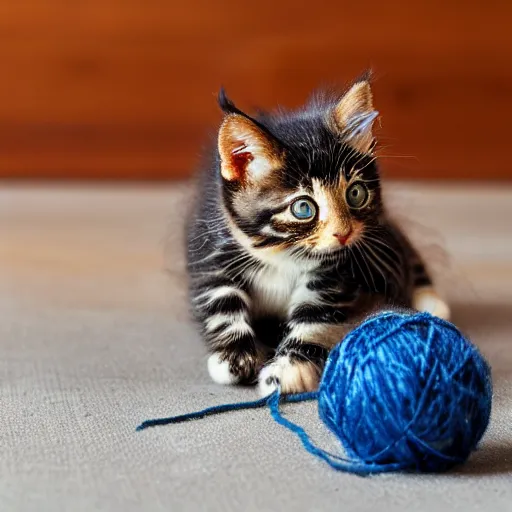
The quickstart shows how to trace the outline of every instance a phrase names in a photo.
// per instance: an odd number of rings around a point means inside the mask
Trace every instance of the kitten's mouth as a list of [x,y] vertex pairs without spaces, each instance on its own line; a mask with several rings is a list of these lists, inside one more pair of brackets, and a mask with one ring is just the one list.
[[348,245],[344,245],[327,250],[325,250],[319,253],[320,257],[324,256],[328,257],[332,257],[336,256],[337,257],[342,256],[348,254],[350,246],[350,244],[346,244]]
[[311,260],[315,260],[321,262],[327,262],[344,261],[348,256],[350,250],[349,245],[345,245],[326,249],[319,251],[312,250],[305,253],[299,254],[299,256]]

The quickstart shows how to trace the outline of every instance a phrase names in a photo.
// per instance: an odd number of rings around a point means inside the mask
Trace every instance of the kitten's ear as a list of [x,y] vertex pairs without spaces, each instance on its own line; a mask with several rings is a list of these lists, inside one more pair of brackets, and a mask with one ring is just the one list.
[[282,166],[282,155],[276,139],[255,121],[238,109],[221,91],[219,98],[219,103],[226,114],[219,131],[218,140],[218,148],[221,160],[221,175],[228,181],[243,181],[247,180],[255,182],[263,178],[275,170]]
[[372,124],[379,114],[373,107],[371,86],[367,80],[363,80],[354,84],[342,98],[335,107],[333,111],[333,117],[337,129],[343,137],[345,141],[361,153],[371,153],[374,145],[374,140],[372,130]]

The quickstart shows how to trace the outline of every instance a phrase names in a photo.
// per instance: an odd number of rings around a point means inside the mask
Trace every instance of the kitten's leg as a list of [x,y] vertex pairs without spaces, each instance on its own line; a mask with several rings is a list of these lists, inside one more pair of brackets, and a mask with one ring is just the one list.
[[413,292],[412,303],[413,308],[419,311],[427,312],[442,319],[449,320],[450,318],[450,309],[446,302],[441,298],[433,287],[418,287],[420,288],[415,288]]
[[422,259],[408,238],[399,227],[392,223],[388,223],[388,228],[398,241],[404,250],[411,273],[413,290],[412,293],[412,307],[419,311],[429,312],[434,315],[444,319],[448,320],[450,316],[450,311],[449,307],[446,303],[439,295],[434,288],[432,280]]
[[279,385],[283,393],[293,393],[317,390],[321,374],[330,349],[341,340],[348,330],[348,326],[344,324],[350,307],[350,297],[340,297],[336,304],[330,305],[323,303],[306,303],[298,304],[291,309],[285,337],[278,347],[274,359],[261,370],[258,380],[259,393],[263,396],[269,395]]
[[222,282],[199,289],[193,300],[193,305],[197,316],[200,320],[204,337],[209,349],[212,353],[208,360],[208,370],[211,377],[215,382],[222,384],[231,384],[253,381],[261,364],[261,356],[256,347],[255,334],[250,322],[250,298],[246,292],[229,282]]
[[450,310],[448,305],[439,295],[434,288],[424,264],[417,259],[413,265],[413,278],[414,288],[412,298],[412,307],[419,311],[428,312],[442,319],[449,320],[450,316]]

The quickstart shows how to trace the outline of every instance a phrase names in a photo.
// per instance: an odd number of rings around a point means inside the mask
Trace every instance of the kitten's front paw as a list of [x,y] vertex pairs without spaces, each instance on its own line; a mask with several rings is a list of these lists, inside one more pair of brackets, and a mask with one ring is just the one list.
[[446,320],[449,320],[450,316],[450,311],[449,307],[446,303],[437,293],[432,287],[421,287],[415,289],[413,293],[412,305],[415,310],[431,313],[433,315]]
[[261,364],[260,359],[257,353],[248,352],[226,353],[217,352],[211,355],[208,360],[207,365],[209,374],[213,381],[219,384],[227,385],[240,383],[253,382]]
[[314,391],[317,389],[320,377],[320,373],[318,367],[311,362],[292,360],[287,356],[281,356],[262,369],[259,375],[258,382],[258,389],[261,396],[266,396],[270,394],[280,385],[282,393],[297,393],[310,391]]

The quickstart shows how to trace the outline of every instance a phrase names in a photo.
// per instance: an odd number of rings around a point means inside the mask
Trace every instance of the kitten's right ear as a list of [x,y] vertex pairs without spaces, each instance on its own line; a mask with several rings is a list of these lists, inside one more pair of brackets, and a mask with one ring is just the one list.
[[378,112],[374,110],[372,94],[370,83],[367,76],[356,82],[341,99],[335,107],[333,111],[333,117],[337,131],[343,136],[345,141],[362,153],[371,153],[374,145],[374,140],[372,132],[372,127],[373,123],[378,116]]
[[221,160],[221,174],[224,179],[231,182],[243,182],[247,180],[255,182],[263,178],[282,166],[282,153],[279,148],[277,141],[257,122],[238,109],[231,100],[227,98],[222,88],[219,97],[219,104],[226,115],[221,125],[218,136],[218,149]]

